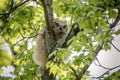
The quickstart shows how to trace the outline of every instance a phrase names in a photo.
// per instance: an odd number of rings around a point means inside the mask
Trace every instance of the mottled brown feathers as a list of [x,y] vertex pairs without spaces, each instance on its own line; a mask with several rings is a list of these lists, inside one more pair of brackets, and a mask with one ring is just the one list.
[[[48,55],[45,43],[45,36],[44,38],[45,29],[42,29],[42,30],[37,37],[36,44],[33,55],[33,59],[35,63],[39,65],[38,72],[37,70],[37,75],[43,76],[42,75],[44,74],[45,70],[45,64],[47,63],[48,59]],[[54,19],[53,24],[53,30],[55,34],[55,37],[58,43],[61,43],[59,40],[63,38],[63,37],[66,33],[68,29],[67,24],[67,22],[62,20],[56,19]]]

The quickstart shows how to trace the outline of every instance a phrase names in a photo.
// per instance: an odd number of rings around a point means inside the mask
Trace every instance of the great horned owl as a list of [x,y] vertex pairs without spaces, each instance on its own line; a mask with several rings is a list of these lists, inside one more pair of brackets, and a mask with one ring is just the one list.
[[[38,36],[37,37],[35,49],[33,55],[33,59],[35,63],[39,65],[39,67],[37,73],[38,75],[42,76],[44,74],[45,70],[45,64],[47,63],[48,59],[48,55],[45,43],[45,36],[44,38],[45,29],[42,29]],[[63,38],[63,37],[66,33],[68,29],[67,24],[67,22],[62,20],[56,19],[54,19],[53,24],[53,30],[55,35],[55,39],[58,41]]]

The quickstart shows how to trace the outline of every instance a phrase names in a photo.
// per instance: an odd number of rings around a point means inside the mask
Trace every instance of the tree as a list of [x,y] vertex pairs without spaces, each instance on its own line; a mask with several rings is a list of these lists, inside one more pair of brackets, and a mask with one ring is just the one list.
[[[5,4],[0,6],[0,39],[1,37],[0,45],[1,43],[0,50],[0,54],[4,55],[0,57],[1,60],[8,59],[8,61],[4,62],[0,62],[0,68],[5,65],[11,65],[15,67],[14,74],[16,76],[15,80],[24,80],[22,79],[31,80],[54,80],[57,78],[60,80],[84,80],[87,78],[84,76],[89,76],[89,72],[88,69],[92,62],[97,59],[96,57],[98,53],[102,50],[106,50],[106,51],[110,49],[110,43],[115,47],[112,43],[113,38],[114,40],[113,34],[118,35],[120,34],[120,30],[116,30],[114,29],[118,23],[120,19],[120,1],[118,0],[53,0],[5,0],[0,3],[1,4]],[[46,33],[45,38],[46,38],[46,42],[49,55],[49,61],[46,65],[46,73],[41,77],[36,77],[35,72],[38,66],[34,63],[32,59],[32,55],[34,47],[35,37],[36,37],[38,32],[46,23],[47,30],[51,32],[52,33]],[[69,28],[69,33],[63,45],[57,49],[51,45],[60,45],[54,43],[54,37],[52,31],[52,30],[53,13],[57,15],[58,18],[71,18],[68,22]],[[104,79],[108,80],[110,76],[112,80],[111,74],[109,74],[109,71],[114,69],[120,67],[120,65],[110,69],[105,73],[99,77],[97,78],[99,79],[104,78],[104,75],[110,75]],[[2,48],[6,42],[7,44],[9,49],[8,53],[12,52],[12,55],[8,55],[3,51],[7,50]],[[120,72],[119,71],[114,73],[115,74],[119,77]],[[67,56],[67,62],[64,61]],[[111,18],[114,21],[110,22]],[[100,64],[101,67],[105,67],[103,66]],[[120,50],[116,47],[116,49]],[[70,56],[73,55],[75,56]]]

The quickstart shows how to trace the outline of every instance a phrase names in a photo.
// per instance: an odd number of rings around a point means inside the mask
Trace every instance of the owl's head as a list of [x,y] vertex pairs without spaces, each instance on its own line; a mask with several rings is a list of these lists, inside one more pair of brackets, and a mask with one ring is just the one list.
[[66,34],[67,30],[68,30],[67,21],[63,20],[65,21],[57,19],[54,19],[53,24],[53,30],[55,34],[55,36],[59,36],[57,37],[61,38],[65,35],[63,34]]

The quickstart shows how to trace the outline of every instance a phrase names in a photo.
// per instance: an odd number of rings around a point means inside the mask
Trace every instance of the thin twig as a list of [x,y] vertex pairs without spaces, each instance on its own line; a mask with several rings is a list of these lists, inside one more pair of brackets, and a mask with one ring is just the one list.
[[111,68],[104,67],[100,62],[98,58],[96,56],[96,59],[99,65],[99,67],[102,67],[104,69],[109,69]]
[[20,42],[25,39],[36,37],[38,34],[35,35],[27,37],[22,37],[22,39],[21,39],[14,44],[13,45],[13,46],[18,44]]
[[119,50],[112,42],[110,44],[119,52],[120,52],[120,48]]
[[11,9],[7,14],[10,14],[14,11],[19,7],[26,3],[27,2],[31,0],[26,0],[26,1],[19,3],[13,7]]
[[96,79],[103,78],[105,74],[109,73],[111,71],[120,67],[120,65],[119,65],[117,66],[116,66],[112,68],[111,68],[101,75],[102,76],[96,77]]

